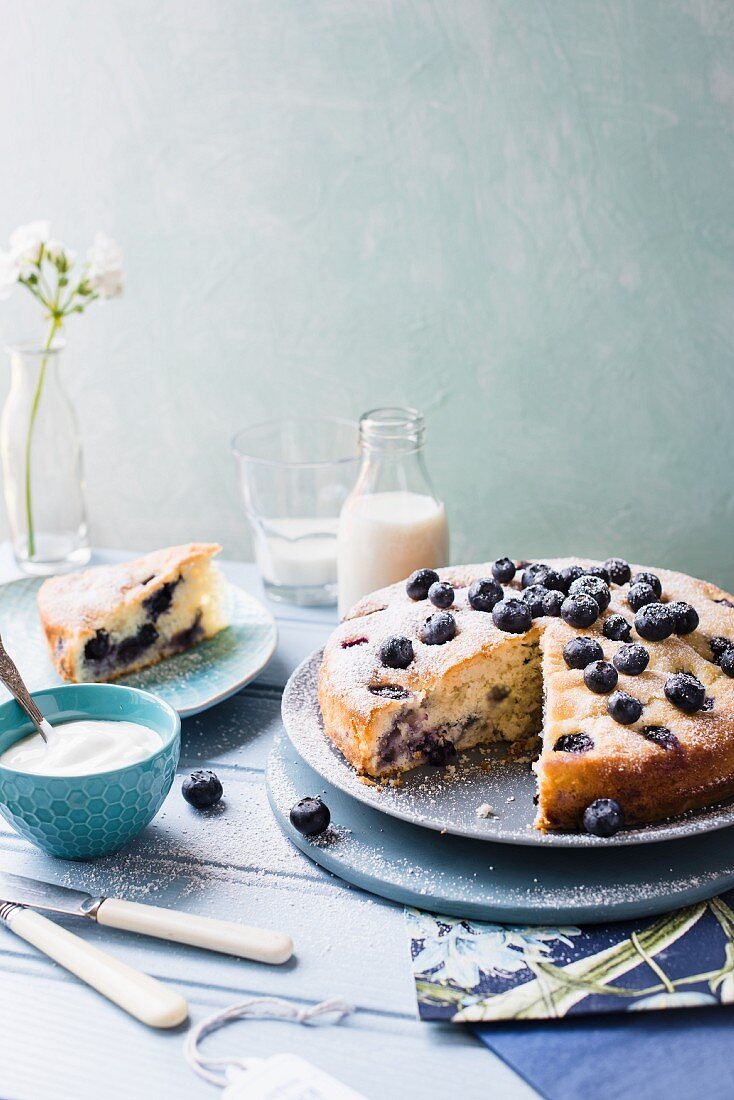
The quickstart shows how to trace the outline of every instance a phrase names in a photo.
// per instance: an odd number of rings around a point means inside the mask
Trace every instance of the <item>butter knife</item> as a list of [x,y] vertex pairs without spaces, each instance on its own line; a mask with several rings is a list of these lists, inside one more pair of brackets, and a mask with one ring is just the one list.
[[101,925],[271,964],[284,964],[293,954],[293,940],[281,933],[217,919],[209,918],[160,907],[101,896],[96,897],[84,892],[50,883],[0,871],[0,899],[20,905],[94,920]]

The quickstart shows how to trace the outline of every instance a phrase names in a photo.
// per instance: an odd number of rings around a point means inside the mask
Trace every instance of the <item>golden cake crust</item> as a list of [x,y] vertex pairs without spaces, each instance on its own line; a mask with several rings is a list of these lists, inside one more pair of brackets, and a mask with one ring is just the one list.
[[[567,640],[580,634],[596,638],[609,661],[622,643],[608,640],[601,633],[604,620],[616,612],[633,624],[634,613],[625,599],[630,587],[611,584],[611,605],[588,630],[576,630],[558,618],[537,618],[526,635],[506,634],[495,627],[491,615],[470,609],[466,596],[470,581],[491,574],[491,563],[438,569],[439,576],[455,587],[456,638],[442,646],[426,646],[419,640],[418,629],[433,608],[427,601],[411,601],[402,582],[360,600],[328,640],[317,686],[325,732],[358,771],[374,774],[375,746],[406,705],[404,700],[376,696],[368,689],[390,684],[420,698],[438,689],[445,690],[473,663],[491,664],[492,655],[527,642],[541,646],[545,701],[543,749],[534,766],[538,776],[539,803],[536,824],[541,829],[580,829],[584,808],[597,797],[614,798],[622,805],[627,823],[653,822],[734,795],[734,684],[712,660],[710,637],[721,636],[734,640],[734,598],[713,584],[669,570],[632,565],[632,574],[648,568],[663,582],[663,601],[684,600],[695,608],[701,620],[695,632],[657,642],[644,641],[632,630],[632,640],[643,644],[650,654],[650,665],[641,676],[619,675],[618,689],[628,692],[643,703],[643,718],[629,727],[616,723],[606,712],[608,696],[595,694],[584,685],[583,671],[568,669],[561,654]],[[687,716],[664,698],[665,679],[679,670],[692,673],[705,685],[708,709]],[[416,657],[406,671],[382,667],[377,654],[381,642],[393,634],[404,634],[412,640]],[[594,747],[580,754],[553,749],[563,733],[587,732]],[[669,728],[675,741],[667,749],[643,735],[649,725]],[[548,559],[546,563],[556,569],[576,563],[586,566],[600,564],[587,559]],[[508,595],[518,595],[520,570],[515,581],[503,586]],[[419,760],[394,767],[396,773],[423,762]]]

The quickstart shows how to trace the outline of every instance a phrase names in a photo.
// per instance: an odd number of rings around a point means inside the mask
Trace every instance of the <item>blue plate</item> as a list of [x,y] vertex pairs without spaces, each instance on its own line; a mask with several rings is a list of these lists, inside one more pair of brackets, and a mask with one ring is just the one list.
[[[187,652],[168,659],[148,669],[121,678],[114,682],[154,693],[172,706],[182,718],[204,711],[237,692],[265,668],[273,654],[277,641],[277,630],[274,618],[256,599],[234,585],[229,585],[231,626],[215,637]],[[35,691],[62,683],[51,662],[38,618],[36,598],[42,580],[33,578],[16,581],[0,586],[0,628],[5,647],[17,665],[29,689]],[[9,693],[0,686],[0,703],[9,697]]]

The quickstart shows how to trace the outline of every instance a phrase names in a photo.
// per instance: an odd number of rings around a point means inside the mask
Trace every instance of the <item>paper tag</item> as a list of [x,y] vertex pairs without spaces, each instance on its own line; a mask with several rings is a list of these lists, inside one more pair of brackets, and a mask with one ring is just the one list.
[[228,1072],[229,1082],[222,1095],[222,1100],[366,1100],[366,1098],[309,1062],[293,1054],[278,1054],[266,1059],[261,1066],[246,1071],[238,1070],[231,1066]]

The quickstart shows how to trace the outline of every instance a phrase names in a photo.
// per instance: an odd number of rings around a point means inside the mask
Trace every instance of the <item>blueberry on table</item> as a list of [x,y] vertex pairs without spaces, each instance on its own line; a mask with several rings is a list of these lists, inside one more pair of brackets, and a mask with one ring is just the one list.
[[664,686],[664,693],[669,702],[685,713],[690,714],[696,713],[703,707],[705,700],[705,689],[702,683],[695,677],[686,673],[676,673],[668,678]]
[[324,832],[330,823],[330,811],[319,797],[304,797],[291,808],[289,815],[291,823],[296,830],[305,836],[313,836]]
[[618,673],[612,664],[603,660],[591,662],[584,670],[584,684],[592,691],[598,694],[608,694],[616,687],[618,680]]
[[185,800],[196,809],[207,809],[217,804],[221,799],[223,792],[222,784],[214,772],[209,770],[196,770],[185,778],[182,785],[182,793]]
[[583,817],[583,822],[585,830],[592,835],[606,838],[615,834],[624,826],[624,815],[619,803],[612,799],[603,798],[595,800],[586,807]]
[[551,617],[560,617],[561,611],[561,607],[566,597],[564,591],[554,590],[546,591],[543,600],[543,607],[542,614]]
[[499,583],[492,578],[479,578],[472,583],[468,590],[468,602],[472,609],[483,612],[491,612],[494,607],[503,597],[503,590]]
[[542,584],[533,584],[525,589],[522,593],[521,597],[531,610],[531,614],[533,618],[541,617],[544,613],[544,598],[548,591]]
[[584,569],[578,565],[571,565],[561,569],[559,574],[562,582],[562,591],[568,593],[570,586],[575,580],[584,575]]
[[417,601],[426,599],[431,585],[439,581],[439,575],[433,570],[425,568],[414,571],[406,581],[406,591],[408,596],[412,599]]
[[621,646],[613,658],[613,664],[618,671],[633,676],[640,675],[647,668],[649,661],[649,653],[646,648],[638,643],[630,643]]
[[493,577],[497,582],[504,583],[508,583],[514,578],[516,571],[515,563],[510,559],[505,557],[496,560],[492,566],[492,573]]
[[647,641],[661,641],[671,636],[675,629],[675,621],[666,604],[655,602],[644,605],[637,611],[634,622],[637,633]]
[[404,636],[399,635],[389,637],[383,641],[379,648],[379,657],[383,666],[398,669],[405,669],[411,664],[414,658],[414,650],[411,640]]
[[572,596],[582,594],[591,596],[596,602],[600,611],[605,611],[609,606],[611,595],[608,584],[601,578],[594,575],[586,574],[571,583],[568,594]]
[[686,635],[691,633],[697,629],[700,620],[697,612],[691,605],[683,601],[675,601],[667,605],[669,613],[673,616],[675,633],[679,635]]
[[453,615],[447,611],[442,611],[431,615],[426,619],[420,633],[421,640],[427,645],[442,645],[453,639],[456,634],[456,621]]
[[641,607],[658,601],[658,597],[652,587],[643,583],[631,585],[627,598],[627,602],[634,611],[638,611]]
[[528,630],[532,624],[532,615],[530,607],[524,600],[516,598],[505,598],[497,603],[492,610],[492,616],[494,624],[497,628],[505,632],[519,634]]
[[729,678],[734,678],[734,649],[728,648],[722,655],[718,662],[721,669]]
[[444,609],[450,607],[454,601],[454,588],[447,582],[436,581],[432,584],[428,592],[428,598],[433,605],[439,608]]
[[607,713],[618,723],[624,725],[630,725],[639,720],[643,711],[642,703],[625,691],[620,690],[612,693],[607,701]]
[[591,662],[603,660],[603,651],[599,642],[589,637],[581,636],[570,639],[563,648],[563,657],[567,666],[572,669],[585,669]]
[[593,597],[583,592],[567,596],[561,607],[561,616],[566,623],[572,627],[581,629],[591,626],[599,616],[599,605]]
[[616,614],[612,614],[603,623],[603,632],[605,637],[611,640],[629,642],[631,638],[631,624],[622,615]]
[[629,565],[624,559],[612,557],[606,560],[603,565],[613,583],[620,585],[627,583],[631,577],[631,570]]
[[646,584],[653,589],[658,600],[662,597],[662,585],[660,580],[654,573],[643,571],[631,578],[631,586],[640,583]]

